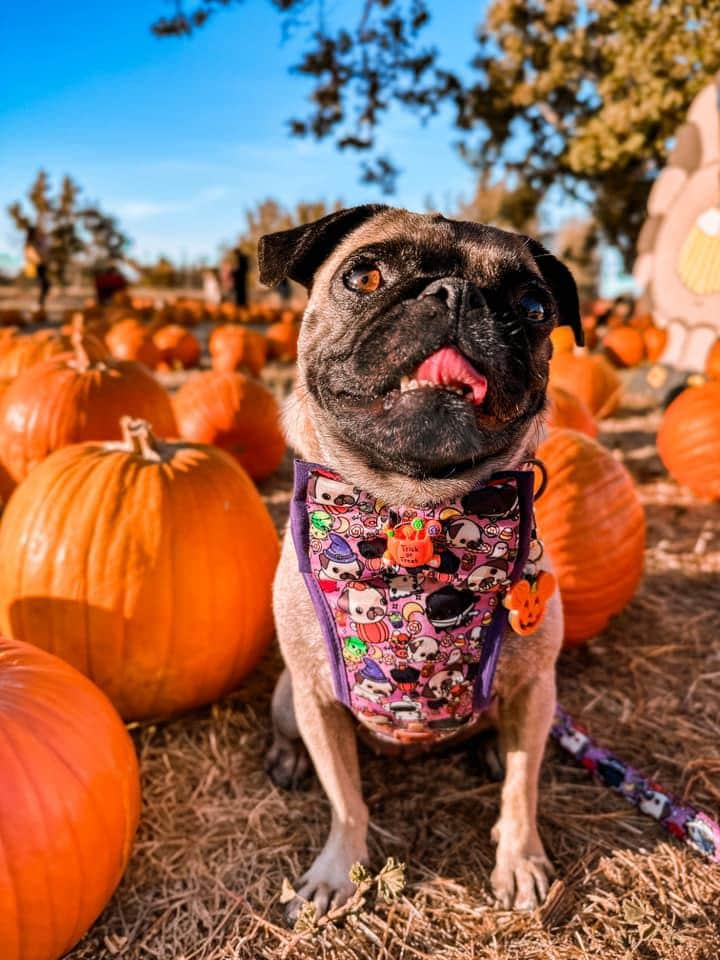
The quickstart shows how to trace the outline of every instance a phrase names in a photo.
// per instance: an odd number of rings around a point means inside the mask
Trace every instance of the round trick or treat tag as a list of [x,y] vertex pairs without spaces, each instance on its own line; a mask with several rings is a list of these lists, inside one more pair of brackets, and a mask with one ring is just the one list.
[[503,604],[509,611],[509,623],[514,632],[520,635],[528,635],[534,632],[540,626],[546,611],[547,603],[557,587],[555,577],[547,571],[541,571],[535,578],[523,578],[512,586],[507,592],[503,600]]

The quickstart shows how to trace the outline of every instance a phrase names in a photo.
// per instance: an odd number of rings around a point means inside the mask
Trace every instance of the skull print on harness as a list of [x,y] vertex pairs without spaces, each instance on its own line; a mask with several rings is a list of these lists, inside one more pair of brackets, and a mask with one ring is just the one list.
[[[386,504],[323,467],[297,461],[291,515],[292,532],[299,563],[325,638],[337,696],[374,734],[400,742],[429,741],[450,736],[484,710],[491,699],[493,677],[509,615],[502,602],[508,588],[523,577],[533,527],[532,504],[534,475],[531,471],[502,471],[458,500],[418,509]],[[388,549],[393,533],[399,539]]]

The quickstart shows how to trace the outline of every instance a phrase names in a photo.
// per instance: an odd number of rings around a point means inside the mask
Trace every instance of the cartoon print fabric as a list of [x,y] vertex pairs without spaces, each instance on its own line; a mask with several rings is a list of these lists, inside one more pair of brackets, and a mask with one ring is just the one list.
[[[369,493],[344,482],[338,475],[319,466],[297,461],[291,516],[292,530],[299,561],[328,645],[337,698],[377,735],[403,742],[435,740],[450,736],[487,706],[508,614],[502,603],[506,590],[523,575],[528,554],[532,524],[533,472],[511,471],[498,474],[457,501],[417,510],[383,503]],[[387,527],[398,529],[414,520],[419,537],[421,528],[433,530],[433,555],[423,566],[403,567],[387,560]]]
[[720,862],[720,825],[707,814],[685,803],[595,742],[582,726],[574,722],[568,713],[558,704],[551,733],[555,740],[583,766],[597,775],[603,784],[607,786],[656,820],[671,834],[716,862]]

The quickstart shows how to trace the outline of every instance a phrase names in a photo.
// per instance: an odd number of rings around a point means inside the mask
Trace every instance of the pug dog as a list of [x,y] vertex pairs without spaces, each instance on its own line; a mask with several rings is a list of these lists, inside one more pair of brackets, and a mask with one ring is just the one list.
[[[535,240],[485,225],[378,205],[368,205],[337,211],[313,223],[263,237],[258,249],[260,280],[271,287],[286,277],[303,284],[310,294],[299,337],[297,383],[283,410],[287,441],[302,458],[320,464],[387,503],[418,506],[460,499],[497,470],[521,468],[534,454],[541,432],[551,351],[550,332],[558,323],[571,325],[578,343],[582,342],[577,291],[570,271]],[[324,639],[288,532],[285,538],[273,593],[277,633],[285,664],[272,699],[274,738],[265,766],[275,783],[290,787],[303,777],[311,760],[331,806],[331,824],[326,843],[296,887],[298,895],[288,908],[291,920],[304,900],[314,903],[319,915],[343,903],[354,891],[348,873],[355,862],[367,863],[368,812],[362,796],[354,717],[336,699]],[[562,640],[562,606],[556,590],[540,629],[529,637],[505,636],[494,684],[494,701],[481,723],[497,726],[505,774],[498,817],[491,835],[498,848],[490,882],[501,907],[532,910],[546,897],[552,869],[535,825],[539,770],[555,706],[555,663]],[[458,378],[431,369],[420,382],[414,375],[424,360],[446,347],[453,350]],[[551,569],[546,556],[539,566]]]

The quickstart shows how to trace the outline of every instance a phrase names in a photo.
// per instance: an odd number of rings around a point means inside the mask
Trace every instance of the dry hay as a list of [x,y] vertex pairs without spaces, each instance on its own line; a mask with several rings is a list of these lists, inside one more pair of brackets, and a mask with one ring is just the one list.
[[[542,912],[519,916],[492,909],[488,880],[493,854],[488,835],[497,811],[498,785],[486,783],[468,749],[407,764],[362,754],[364,785],[371,812],[371,851],[375,868],[393,855],[407,864],[405,889],[393,903],[369,901],[359,914],[297,934],[283,927],[280,899],[283,878],[294,879],[307,867],[325,839],[329,809],[316,780],[305,792],[285,793],[272,786],[261,769],[269,728],[269,695],[280,661],[272,652],[250,683],[226,702],[168,723],[142,726],[133,731],[142,763],[144,795],[143,819],[131,865],[120,889],[98,923],[69,957],[76,960],[116,957],[126,960],[233,960],[241,958],[352,958],[574,960],[585,957],[714,960],[720,955],[720,870],[665,836],[659,827],[598,784],[553,745],[548,748],[540,797],[540,830],[560,875]],[[657,416],[632,414],[606,422],[602,439],[622,456],[638,480],[648,517],[648,550],[644,584],[629,608],[593,643],[563,655],[559,671],[560,699],[599,739],[640,768],[717,816],[720,806],[720,602],[720,520],[718,507],[701,504],[667,480],[653,448]],[[264,491],[278,524],[284,522],[291,475],[287,463],[281,475]]]

